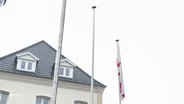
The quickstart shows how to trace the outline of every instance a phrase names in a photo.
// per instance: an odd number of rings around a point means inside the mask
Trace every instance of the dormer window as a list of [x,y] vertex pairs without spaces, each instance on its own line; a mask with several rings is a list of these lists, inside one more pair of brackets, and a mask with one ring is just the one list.
[[64,66],[60,66],[59,72],[59,76],[64,77],[72,78],[73,76],[73,68],[68,67]]
[[29,52],[25,52],[27,53],[18,54],[17,57],[17,65],[16,69],[19,70],[24,71],[35,72],[37,62],[39,59]]
[[76,65],[74,64],[70,61],[68,59],[64,59],[60,61],[60,65],[59,74],[60,77],[73,78],[73,67]]
[[34,62],[26,60],[19,59],[20,62],[21,60],[21,63],[20,68],[17,69],[25,70],[29,70],[30,71],[34,69],[34,65],[33,67]]

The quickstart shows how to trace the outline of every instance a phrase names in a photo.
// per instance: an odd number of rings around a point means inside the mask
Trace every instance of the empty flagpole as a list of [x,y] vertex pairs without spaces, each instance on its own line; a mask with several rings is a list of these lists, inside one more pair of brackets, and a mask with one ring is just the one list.
[[91,104],[93,104],[93,94],[94,90],[93,92],[94,87],[93,89],[94,85],[94,56],[95,42],[95,12],[96,6],[92,6],[93,12],[93,29],[92,36],[93,34],[92,39],[92,43],[93,41],[92,46],[92,69],[91,82]]
[[57,95],[58,83],[58,78],[59,74],[58,71],[59,73],[60,63],[61,58],[62,46],[63,37],[64,25],[65,18],[66,4],[66,0],[61,0],[63,1],[62,4],[61,14],[60,27],[59,35],[58,40],[58,48],[56,54],[55,66],[54,69],[55,67],[54,71],[54,75],[52,89],[51,100],[51,104],[56,104]]
[[4,5],[5,5],[6,1],[7,0],[0,0],[0,7]]

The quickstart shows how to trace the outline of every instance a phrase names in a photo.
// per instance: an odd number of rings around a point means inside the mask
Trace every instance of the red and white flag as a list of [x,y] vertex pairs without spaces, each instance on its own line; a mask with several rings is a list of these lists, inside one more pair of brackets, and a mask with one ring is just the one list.
[[117,69],[118,73],[119,87],[119,94],[121,100],[122,98],[122,101],[125,97],[124,85],[123,80],[122,66],[121,61],[120,50],[118,42],[120,40],[116,40],[117,44]]

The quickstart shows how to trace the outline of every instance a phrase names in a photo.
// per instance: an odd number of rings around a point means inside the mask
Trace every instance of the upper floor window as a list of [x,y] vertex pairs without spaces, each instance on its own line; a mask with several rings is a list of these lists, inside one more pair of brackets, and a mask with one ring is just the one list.
[[36,104],[50,104],[50,97],[42,96],[37,96],[36,99]]
[[7,104],[8,96],[9,96],[9,92],[4,91],[0,91],[0,104]]
[[68,59],[64,59],[60,61],[60,63],[59,76],[62,77],[73,78],[73,67],[76,66],[76,65],[69,60]]
[[32,54],[28,52],[20,54],[17,55],[17,68],[16,66],[17,70],[27,71],[31,72],[35,72],[37,62],[39,59]]
[[71,78],[73,77],[73,68],[64,66],[60,66],[59,72],[59,76]]
[[18,66],[19,64],[21,65],[17,67],[17,69],[22,70],[33,71],[34,69],[35,64],[34,66],[35,62],[30,61],[26,60],[19,59],[18,62]]
[[88,104],[88,103],[84,101],[77,100],[73,102],[75,103],[73,104]]

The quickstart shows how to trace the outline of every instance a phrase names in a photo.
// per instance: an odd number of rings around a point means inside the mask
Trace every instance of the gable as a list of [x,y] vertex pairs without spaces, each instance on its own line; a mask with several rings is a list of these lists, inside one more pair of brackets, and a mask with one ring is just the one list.
[[26,53],[17,54],[16,56],[20,59],[24,59],[32,61],[38,61],[40,59],[38,58],[29,52],[24,52]]
[[74,63],[67,59],[64,59],[60,61],[60,65],[62,66],[71,67],[75,67],[76,65]]

